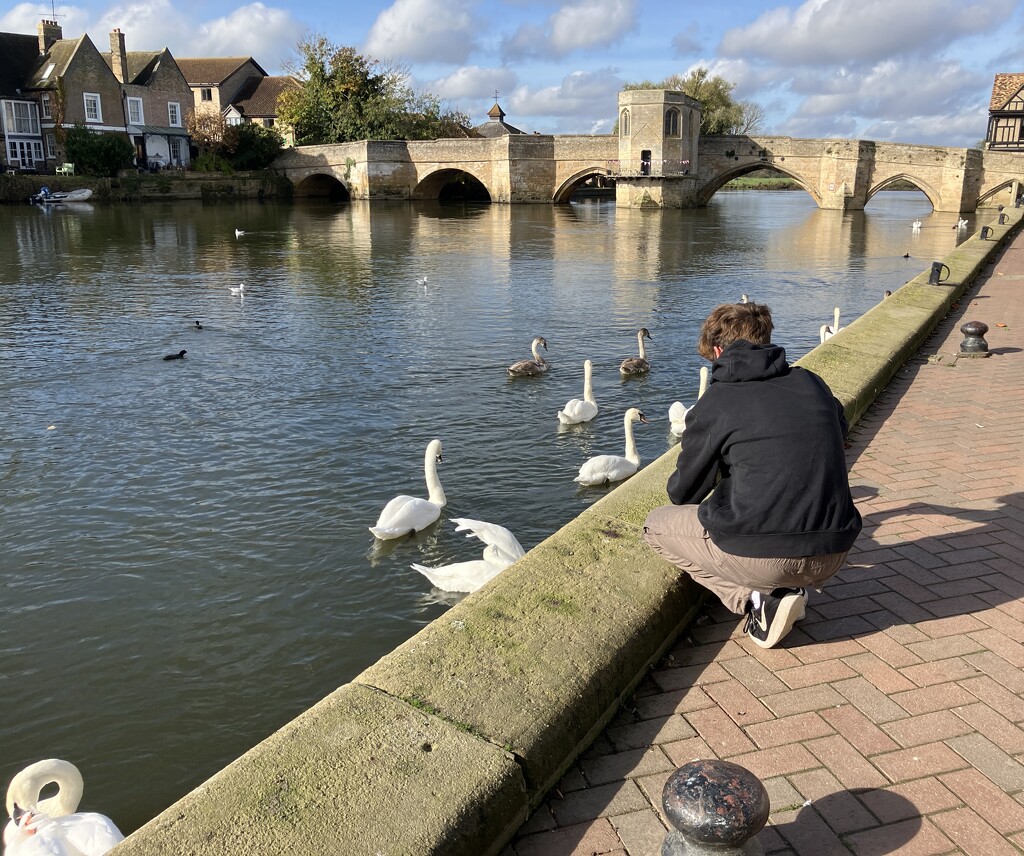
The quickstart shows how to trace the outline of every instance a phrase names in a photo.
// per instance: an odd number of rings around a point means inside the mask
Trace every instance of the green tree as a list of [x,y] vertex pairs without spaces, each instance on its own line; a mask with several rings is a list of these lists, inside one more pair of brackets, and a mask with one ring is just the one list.
[[727,81],[720,75],[711,76],[709,68],[699,67],[692,70],[686,75],[674,74],[657,83],[646,81],[624,85],[626,90],[647,89],[662,89],[679,91],[702,103],[701,131],[705,134],[726,134],[753,133],[762,129],[764,118],[764,110],[754,102],[736,102],[731,94],[736,85]]
[[78,124],[67,130],[64,146],[67,160],[74,163],[79,174],[111,177],[116,176],[119,170],[129,167],[135,155],[135,149],[124,136],[111,133],[92,132],[82,124]]
[[277,104],[279,121],[294,128],[296,144],[322,144],[368,139],[425,139],[448,136],[464,136],[468,118],[460,113],[445,109],[439,100],[430,95],[416,93],[408,84],[408,75],[403,69],[387,67],[358,53],[353,47],[335,45],[322,35],[313,35],[303,39],[297,46],[297,57],[289,64],[288,71],[300,81],[300,87],[282,93]]
[[237,170],[257,170],[264,169],[276,158],[284,144],[282,136],[274,129],[251,123],[229,126],[224,133],[224,150],[232,167]]

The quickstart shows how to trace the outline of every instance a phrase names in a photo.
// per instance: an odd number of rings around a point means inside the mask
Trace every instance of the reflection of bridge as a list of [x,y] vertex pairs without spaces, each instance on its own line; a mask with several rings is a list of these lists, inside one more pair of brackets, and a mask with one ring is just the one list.
[[670,183],[683,207],[703,206],[728,180],[765,168],[795,179],[823,209],[861,210],[875,193],[903,180],[919,187],[937,211],[964,212],[998,204],[1013,204],[1024,182],[1024,154],[850,140],[754,136],[700,137],[693,162],[620,164],[620,140],[617,136],[514,135],[488,139],[451,139],[404,142],[363,141],[337,145],[300,147],[286,151],[273,165],[294,183],[297,196],[327,196],[333,192],[364,199],[436,199],[452,181],[478,182],[493,202],[566,203],[574,190],[595,175],[617,178],[617,205],[631,207],[660,206],[661,188]]

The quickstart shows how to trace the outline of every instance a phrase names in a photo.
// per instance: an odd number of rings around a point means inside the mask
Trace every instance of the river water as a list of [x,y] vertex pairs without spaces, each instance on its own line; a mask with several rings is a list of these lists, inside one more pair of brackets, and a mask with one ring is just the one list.
[[[437,593],[410,565],[478,559],[481,545],[458,534],[447,518],[464,515],[506,525],[528,550],[608,491],[574,484],[579,464],[595,453],[623,453],[623,411],[638,405],[651,422],[635,432],[644,463],[671,447],[667,409],[676,398],[692,403],[698,387],[697,329],[711,307],[747,295],[773,308],[777,340],[794,360],[812,347],[836,305],[847,324],[966,238],[919,193],[881,193],[863,213],[822,212],[801,192],[725,192],[697,211],[635,211],[594,200],[562,207],[437,204],[165,204],[0,208],[0,786],[31,760],[59,756],[77,763],[86,778],[84,809],[103,811],[127,833],[443,613],[457,597]],[[403,542],[376,543],[367,528],[395,493],[422,495],[425,444],[437,436],[445,445],[440,477],[450,501],[439,525]],[[555,413],[568,399],[582,396],[582,362],[591,358],[599,417],[586,426],[560,430]],[[544,335],[552,370],[543,378],[509,380],[504,369]],[[639,327],[649,328],[650,377],[622,382],[616,365],[635,351]],[[183,360],[161,360],[185,348]]]

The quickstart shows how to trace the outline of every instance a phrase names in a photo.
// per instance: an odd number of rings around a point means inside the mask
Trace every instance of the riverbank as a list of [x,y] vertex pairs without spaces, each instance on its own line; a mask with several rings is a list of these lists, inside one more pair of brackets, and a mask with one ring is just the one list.
[[45,185],[53,193],[85,188],[93,191],[91,202],[134,202],[184,200],[229,200],[249,198],[291,199],[293,189],[290,180],[270,171],[238,173],[227,175],[164,170],[156,173],[125,172],[114,178],[104,178],[92,176],[70,177],[16,173],[0,173],[0,203],[14,204],[25,203]]
[[[671,450],[531,551],[526,557],[384,658],[264,741],[128,838],[114,853],[280,853],[497,854],[577,757],[603,729],[652,663],[656,662],[697,610],[703,593],[639,542],[638,531],[649,509],[664,501],[664,482],[677,454]],[[1012,210],[1005,226],[994,225],[990,241],[974,236],[944,259],[951,272],[943,286],[928,285],[926,270],[800,362],[825,377],[854,422],[973,281],[992,254],[1020,227],[1020,210]]]

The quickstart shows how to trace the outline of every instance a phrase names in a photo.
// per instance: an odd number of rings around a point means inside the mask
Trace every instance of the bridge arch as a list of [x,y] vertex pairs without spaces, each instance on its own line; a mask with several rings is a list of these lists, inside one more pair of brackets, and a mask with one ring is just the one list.
[[[1019,179],[1010,179],[981,192],[977,203],[979,207],[997,195],[1008,190],[1012,191],[1014,184],[1024,184],[1024,178]],[[1013,204],[1014,200],[1011,198],[1008,203]]]
[[309,198],[326,198],[332,201],[349,201],[351,197],[350,189],[342,180],[331,174],[323,173],[312,173],[294,184],[294,196]]
[[811,182],[801,175],[783,166],[777,162],[768,162],[759,161],[751,163],[743,164],[727,170],[713,177],[698,190],[698,204],[702,206],[706,205],[718,190],[731,180],[756,171],[768,169],[779,173],[797,182],[812,198],[818,207],[823,207],[821,198]]
[[593,165],[578,171],[562,182],[556,190],[552,200],[556,204],[568,203],[574,191],[587,180],[593,177],[607,177],[613,174],[606,165]]
[[446,189],[450,189],[452,185],[462,186],[464,194],[448,198],[463,198],[472,201],[493,201],[493,195],[483,180],[469,169],[443,167],[435,170],[422,177],[413,189],[410,198],[414,200],[440,200],[446,197]]
[[914,176],[907,173],[896,173],[877,183],[868,190],[865,199],[865,205],[872,199],[875,194],[889,187],[897,182],[906,182],[912,184],[925,195],[934,210],[938,210],[939,206],[937,204],[940,200],[939,194],[929,184]]

